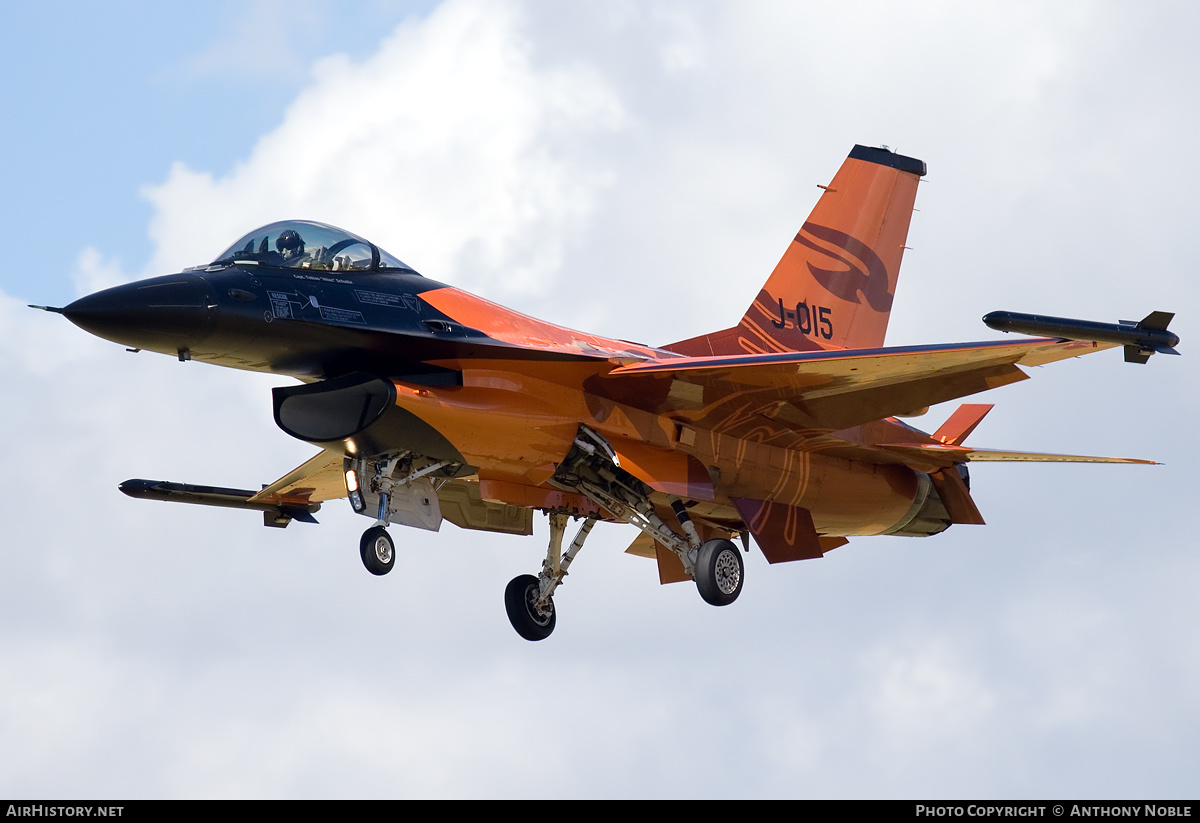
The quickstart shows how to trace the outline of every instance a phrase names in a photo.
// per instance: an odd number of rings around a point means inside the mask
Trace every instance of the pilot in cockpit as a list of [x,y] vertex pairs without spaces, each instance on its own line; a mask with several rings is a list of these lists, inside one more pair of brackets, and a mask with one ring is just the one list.
[[296,230],[287,229],[278,236],[275,243],[276,248],[283,258],[286,265],[294,265],[302,260],[305,256],[305,245],[303,240]]

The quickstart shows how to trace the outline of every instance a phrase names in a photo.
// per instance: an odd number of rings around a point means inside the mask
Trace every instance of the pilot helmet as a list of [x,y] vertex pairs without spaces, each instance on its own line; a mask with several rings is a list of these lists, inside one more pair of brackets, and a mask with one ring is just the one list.
[[296,231],[291,229],[287,229],[280,234],[276,240],[275,245],[277,250],[286,258],[290,258],[304,253],[304,241]]

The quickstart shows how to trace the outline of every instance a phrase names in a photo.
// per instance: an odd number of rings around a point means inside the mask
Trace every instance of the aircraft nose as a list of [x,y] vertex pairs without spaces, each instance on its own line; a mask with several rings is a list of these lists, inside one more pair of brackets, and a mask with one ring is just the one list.
[[216,323],[218,302],[215,291],[206,279],[196,274],[183,273],[150,279],[108,289],[80,298],[64,308],[62,312],[70,321],[92,334],[131,347],[169,353],[188,352],[212,333]]

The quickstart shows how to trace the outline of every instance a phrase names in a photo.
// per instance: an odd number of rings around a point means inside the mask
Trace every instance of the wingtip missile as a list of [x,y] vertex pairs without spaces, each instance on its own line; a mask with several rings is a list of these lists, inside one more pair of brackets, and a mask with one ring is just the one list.
[[290,505],[279,503],[255,502],[249,499],[257,492],[236,489],[140,479],[129,479],[117,486],[121,492],[132,498],[262,511],[264,515],[264,525],[274,527],[284,527],[294,519],[302,522],[317,523],[312,514],[320,509],[320,504]]
[[1110,323],[1000,311],[989,312],[981,319],[990,328],[1001,331],[1085,341],[1115,343],[1124,346],[1126,362],[1146,363],[1153,353],[1179,355],[1175,347],[1181,338],[1166,329],[1174,315],[1168,312],[1152,312],[1139,322],[1124,321]]

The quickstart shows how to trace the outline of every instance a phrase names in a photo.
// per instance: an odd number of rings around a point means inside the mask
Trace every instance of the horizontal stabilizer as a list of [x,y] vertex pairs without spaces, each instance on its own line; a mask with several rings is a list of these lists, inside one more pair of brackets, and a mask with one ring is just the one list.
[[1128,458],[1056,454],[1002,450],[979,449],[943,444],[927,444],[898,443],[894,444],[877,444],[876,448],[884,449],[923,461],[936,462],[1046,462],[1103,463],[1159,465],[1156,461]]

